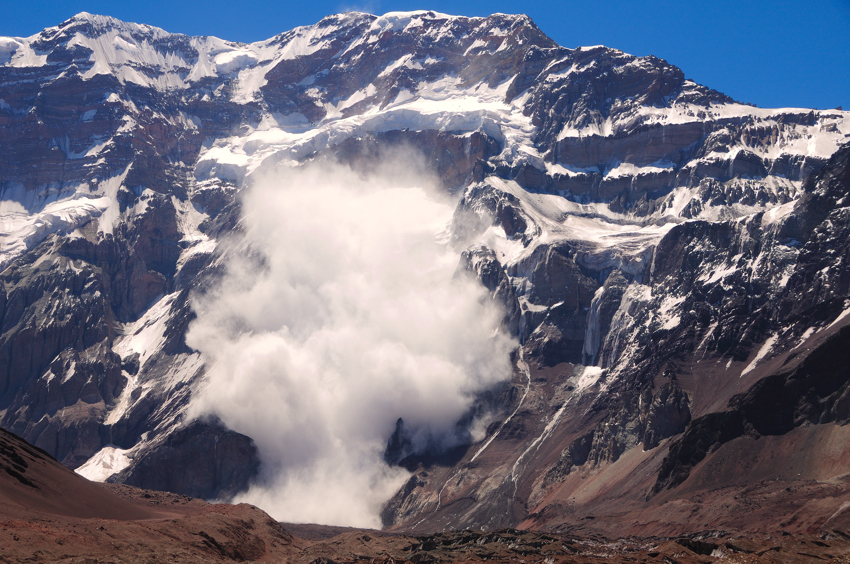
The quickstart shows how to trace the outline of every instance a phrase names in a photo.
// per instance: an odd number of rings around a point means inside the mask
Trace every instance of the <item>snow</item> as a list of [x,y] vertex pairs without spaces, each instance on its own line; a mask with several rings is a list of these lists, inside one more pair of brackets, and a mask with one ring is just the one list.
[[743,370],[740,376],[742,377],[755,369],[759,362],[767,356],[771,351],[779,336],[775,334],[768,338],[764,343],[753,359]]
[[673,223],[658,225],[627,221],[621,215],[611,211],[607,205],[599,203],[580,204],[557,195],[550,194],[530,193],[514,182],[488,176],[485,181],[496,190],[510,194],[519,199],[522,210],[540,231],[527,246],[506,240],[500,241],[498,231],[486,232],[488,246],[499,253],[501,263],[510,266],[531,255],[538,246],[564,240],[581,241],[588,251],[616,251],[625,255],[637,256],[656,243],[673,227]]
[[839,314],[837,318],[826,327],[826,329],[831,329],[832,327],[839,326],[850,314],[850,307],[845,307],[841,314]]
[[705,350],[709,340],[715,338],[714,333],[719,323],[718,321],[714,321],[705,329],[703,338],[699,344],[696,350],[700,350],[701,349]]
[[[402,85],[395,99],[387,103],[374,83],[341,98],[326,99],[316,83],[328,69],[299,80],[325,108],[327,115],[315,124],[299,113],[284,115],[267,113],[229,137],[205,140],[194,170],[197,182],[224,180],[240,186],[271,157],[292,163],[351,138],[394,129],[435,130],[464,135],[482,131],[500,143],[502,151],[495,160],[514,166],[528,164],[551,175],[575,177],[601,173],[606,179],[631,178],[675,170],[674,162],[662,160],[647,165],[611,160],[602,169],[548,161],[535,146],[537,131],[525,109],[530,93],[506,101],[513,76],[492,87],[485,82],[469,83],[454,73]],[[334,45],[342,26],[370,17],[369,32],[326,57],[331,61],[365,41],[377,41],[382,34],[414,30],[430,43],[453,35],[450,23],[430,26],[427,33],[419,29],[430,20],[453,20],[450,15],[421,11],[391,12],[379,17],[352,14],[296,29],[266,41],[241,45],[216,38],[173,35],[160,29],[82,13],[64,27],[48,29],[30,38],[0,38],[0,66],[42,66],[48,54],[34,50],[35,41],[61,41],[91,49],[90,66],[80,65],[83,79],[110,73],[120,81],[163,90],[186,88],[196,81],[211,77],[228,78],[232,102],[245,103],[258,99],[267,72],[284,60],[311,56]],[[516,197],[529,226],[524,238],[509,239],[499,225],[488,228],[478,242],[494,250],[504,266],[517,266],[541,245],[568,240],[582,243],[582,258],[599,266],[637,260],[682,219],[683,210],[699,195],[699,188],[675,187],[669,195],[664,210],[647,219],[612,212],[605,203],[576,203],[559,194],[529,193],[515,182],[492,177],[484,179],[493,190]],[[813,125],[788,124],[782,114],[800,114],[809,110],[766,110],[734,103],[699,106],[686,100],[699,87],[688,80],[682,96],[665,107],[634,106],[633,110],[580,127],[567,123],[557,137],[613,136],[634,128],[732,120],[751,119],[776,130],[780,140],[762,147],[749,147],[745,140],[736,141],[727,153],[711,153],[698,162],[725,163],[744,150],[769,159],[785,155],[828,157],[850,132],[850,111],[813,111]],[[39,202],[16,186],[0,192],[0,268],[54,232],[82,237],[81,227],[96,218],[100,233],[110,233],[122,219],[116,196],[128,170],[99,182],[71,187],[39,187]],[[216,244],[197,230],[205,215],[190,205],[174,200],[186,246],[181,264],[197,253],[213,252]],[[762,226],[776,224],[793,211],[794,201],[780,206],[705,206],[699,219],[717,220],[763,212]],[[550,64],[540,77],[552,87],[595,65],[595,60],[579,66],[562,57]],[[464,45],[468,54],[488,48],[507,34],[510,22],[476,31]],[[380,68],[379,85],[401,69],[420,71],[443,58],[417,59],[406,53]],[[91,138],[89,145],[72,149],[67,138],[55,140],[70,160],[95,158],[110,145],[110,138]],[[119,347],[142,351],[162,338],[152,323],[132,328],[133,338],[122,336]],[[123,115],[119,133],[132,133],[138,125],[133,116],[140,111],[130,100],[110,92],[105,102],[124,105],[130,115]],[[669,330],[682,322],[676,312],[678,302],[665,300],[651,320]],[[700,280],[710,284],[720,283],[738,267],[732,262],[702,274]],[[759,181],[768,189],[794,189],[800,184],[772,176]],[[184,112],[178,117],[189,129],[198,129],[199,119]],[[189,46],[196,56],[180,47],[153,48],[160,39]],[[97,110],[85,110],[80,121],[94,120]],[[78,22],[90,22],[96,31],[81,31]],[[594,356],[600,345],[595,340],[585,352]],[[647,64],[643,58],[626,63],[638,66]],[[362,113],[350,115],[356,104]],[[526,310],[537,307],[524,301]],[[629,322],[625,311],[620,321]]]
[[244,178],[249,160],[249,156],[232,147],[216,146],[207,151],[199,158],[195,168],[195,177],[199,180],[204,180],[212,178],[241,182]]
[[588,312],[587,325],[583,347],[583,355],[590,358],[591,364],[595,363],[595,358],[600,346],[602,335],[600,334],[599,313],[599,309],[604,291],[604,286],[600,286],[595,292]]
[[794,350],[802,346],[818,329],[814,327],[809,327],[800,337],[797,344],[795,345]]
[[[384,58],[376,83],[337,96],[322,87],[328,69],[295,78],[289,86],[308,91],[327,113],[314,124],[300,113],[272,114],[260,93],[269,71],[283,61],[320,55],[328,65],[362,42],[377,42],[382,35],[423,27],[427,20],[452,18],[441,13],[392,12],[373,19],[368,34],[335,50],[340,25],[306,26],[265,41],[243,45],[214,38],[185,38],[153,28],[85,14],[79,17],[103,26],[95,36],[67,31],[67,43],[91,49],[90,65],[79,66],[84,79],[113,74],[121,83],[163,90],[184,89],[203,79],[222,79],[200,94],[242,104],[255,101],[262,115],[232,128],[226,137],[204,140],[189,191],[224,180],[241,188],[266,162],[296,162],[349,139],[390,130],[436,130],[461,135],[483,132],[498,142],[502,150],[493,162],[515,167],[527,164],[551,176],[580,177],[595,174],[610,180],[669,173],[679,166],[665,159],[648,164],[614,160],[587,168],[552,160],[535,146],[538,132],[526,107],[530,92],[507,100],[513,75],[496,85],[468,82],[464,73],[424,77],[442,57],[414,58],[414,53]],[[687,205],[700,197],[700,187],[673,187],[662,210],[647,218],[612,211],[606,203],[570,200],[571,194],[531,193],[516,182],[491,176],[483,180],[494,193],[516,198],[518,210],[527,223],[527,231],[509,239],[501,225],[489,226],[476,242],[492,250],[511,276],[522,310],[540,318],[549,307],[528,302],[530,265],[541,246],[568,240],[576,245],[576,261],[599,270],[636,265],[632,274],[645,272],[644,257],[682,218]],[[109,234],[130,216],[146,211],[148,189],[122,214],[116,197],[128,172],[129,168],[112,177],[73,186],[43,186],[34,191],[7,185],[0,194],[0,269],[53,233],[79,238],[92,235],[85,225],[94,219],[100,234]],[[782,113],[801,110],[763,110],[737,104],[715,104],[708,108],[676,101],[664,108],[635,105],[635,112],[577,127],[567,123],[557,137],[614,136],[631,129],[752,118],[778,131],[779,141],[758,148],[736,141],[727,153],[713,152],[685,165],[685,171],[710,161],[722,166],[746,150],[767,159],[793,155],[822,158],[831,154],[850,134],[850,112],[820,111],[810,127],[784,123]],[[577,367],[569,380],[575,389],[566,400],[552,403],[543,430],[516,461],[511,476],[523,469],[521,463],[555,431],[571,399],[605,388],[634,360],[640,345],[626,338],[642,326],[672,330],[680,326],[684,297],[653,298],[650,287],[634,281],[626,290],[607,335],[599,334],[599,309],[603,288],[597,290],[588,313],[584,347],[586,360],[599,366]],[[157,388],[172,390],[204,373],[200,354],[160,355],[178,293],[161,296],[136,323],[118,324],[113,350],[123,358],[139,353],[142,372],[131,377],[103,418],[106,425],[117,425],[132,412],[134,404]],[[197,256],[215,253],[218,244],[198,229],[208,216],[189,202],[172,197],[182,238],[178,269]],[[0,66],[46,66],[49,53],[34,50],[35,41],[61,32],[55,28],[32,38],[0,38]],[[712,221],[762,213],[762,228],[779,223],[793,211],[795,201],[779,206],[705,206],[698,218]],[[133,451],[109,445],[76,470],[91,480],[103,480],[131,464]],[[74,147],[67,138],[54,140],[70,161],[95,158],[109,147],[109,137],[98,137]],[[526,387],[515,409],[471,457],[475,462],[525,403],[532,381],[520,349],[517,369]],[[134,134],[140,109],[116,92],[105,96],[110,111],[127,110],[118,133]],[[596,63],[565,66],[563,58],[551,64],[539,78],[553,88]],[[463,43],[469,56],[494,48],[509,31],[497,26]],[[735,258],[699,276],[705,284],[721,284],[739,268]],[[740,376],[750,373],[774,351],[777,335],[767,339]],[[183,39],[198,55],[154,47],[152,42],[170,37]],[[799,193],[799,183],[770,176],[759,180],[767,190],[787,189]],[[432,43],[452,36],[451,25],[436,26],[421,34],[421,40]],[[173,118],[197,135],[202,128],[200,118],[183,111]],[[394,99],[385,98],[384,86],[404,74]],[[718,321],[711,323],[697,349],[707,349]],[[80,122],[95,120],[97,109],[81,113]],[[817,329],[811,327],[801,336],[798,347]],[[850,313],[849,307],[829,327],[844,321]],[[0,100],[0,109],[14,111],[8,103]],[[787,273],[777,281],[784,286]]]
[[603,370],[601,367],[591,366],[585,366],[581,371],[576,381],[574,393],[580,393],[588,389],[597,383],[603,374]]
[[[631,111],[591,123],[583,127],[575,127],[568,121],[558,136],[559,140],[570,137],[586,137],[594,135],[609,137],[637,127],[676,125],[691,123],[702,125],[705,121],[714,121],[718,126],[725,122],[757,120],[760,127],[775,129],[779,134],[779,140],[765,145],[752,146],[741,144],[732,148],[731,153],[719,153],[705,156],[703,160],[719,159],[724,160],[733,158],[738,150],[746,150],[764,158],[775,159],[784,154],[814,157],[825,159],[832,155],[838,147],[845,142],[850,131],[850,112],[835,110],[813,110],[788,108],[774,109],[762,109],[735,103],[722,104],[714,103],[707,107],[685,102],[675,102],[668,107],[636,106]],[[799,114],[813,112],[816,119],[813,126],[787,123],[787,114]],[[572,68],[567,70],[548,74],[546,80],[552,82],[569,79],[569,75],[577,69]]]
[[113,349],[122,359],[135,353],[139,353],[140,370],[144,367],[147,361],[162,348],[165,341],[165,333],[170,315],[171,307],[180,292],[174,292],[163,297],[150,307],[141,318],[134,322],[123,325],[120,329],[121,335],[116,338]]
[[63,376],[62,381],[62,385],[71,380],[75,374],[76,368],[76,362],[72,360],[67,370]]
[[451,19],[452,16],[440,13],[422,10],[404,12],[400,11],[393,12],[389,12],[375,19],[370,28],[370,32],[380,34],[387,32],[393,33],[403,30],[409,26],[414,27],[421,25],[421,19]]
[[[190,244],[181,254],[181,260],[184,260],[182,256],[193,254],[200,252],[211,252],[215,247],[216,242],[208,237],[206,234],[202,233],[199,227],[209,216],[204,212],[196,207],[191,201],[180,200],[176,196],[172,196],[172,204],[177,212],[177,222],[179,231],[183,235],[182,242]],[[204,246],[203,250],[196,249],[199,245]]]
[[[213,37],[189,37],[172,34],[155,27],[124,22],[108,17],[81,13],[74,17],[65,28],[50,28],[30,38],[0,38],[0,65],[19,67],[36,67],[46,65],[49,52],[37,52],[30,45],[37,41],[60,41],[69,46],[81,46],[93,52],[88,59],[93,65],[81,75],[86,80],[98,75],[112,74],[122,82],[158,89],[185,88],[194,82],[210,77],[240,74],[233,98],[238,101],[248,101],[264,82],[263,77],[270,67],[284,57],[294,58],[322,48],[321,34],[310,28],[302,28],[282,50],[271,44],[271,40],[246,45],[229,42]],[[183,52],[180,47],[170,50],[156,49],[152,42],[169,39],[185,39],[190,49],[197,51],[197,58],[190,52]],[[78,31],[80,22],[92,23],[93,30]],[[257,67],[259,61],[268,61],[265,66]],[[144,73],[142,69],[153,69],[153,73]]]
[[74,471],[78,474],[89,480],[97,482],[103,482],[111,476],[118,473],[126,468],[131,464],[132,460],[128,454],[131,450],[124,450],[111,445],[104,447],[83,464]]
[[471,53],[482,50],[482,48],[489,46],[489,42],[483,39],[476,39],[466,50],[464,53],[465,56]]
[[796,205],[796,201],[792,201],[772,208],[765,212],[762,218],[762,226],[764,227],[778,223],[792,213]]
[[662,301],[657,312],[659,316],[662,329],[669,330],[674,328],[679,325],[681,321],[679,316],[673,313],[685,300],[684,296],[677,297],[673,296],[666,296]]
[[[579,67],[575,64],[572,64],[569,68],[554,72],[544,72],[546,76],[546,82],[557,82],[569,76],[578,70]],[[563,62],[563,60],[552,62],[546,70],[558,64]],[[567,130],[567,136],[571,135],[571,130]]]
[[98,225],[98,232],[106,234],[111,234],[120,217],[120,205],[117,199],[117,194],[129,170],[131,165],[128,165],[120,175],[109,178],[101,182],[98,187],[98,191],[102,196],[101,200],[105,205],[101,212],[101,216]]
[[417,61],[413,60],[413,54],[407,54],[389,65],[378,75],[378,78],[384,77],[390,75],[395,70],[399,68],[422,69],[422,64]]
[[[32,248],[53,233],[69,234],[94,219],[100,219],[102,228],[111,227],[110,219],[117,219],[117,202],[114,197],[127,171],[121,175],[105,180],[93,192],[86,183],[70,187],[57,188],[45,187],[40,190],[27,190],[21,185],[12,185],[0,192],[0,269],[5,268],[14,258]],[[111,213],[113,206],[116,213]]]
[[341,116],[343,110],[352,106],[375,95],[378,89],[373,84],[369,84],[366,88],[357,91],[348,98],[340,102],[336,105],[330,104],[326,104],[326,110],[328,114],[325,119]]
[[0,39],[0,63],[6,65],[10,63],[12,58],[21,47],[22,43],[12,38],[4,37]]
[[558,164],[547,162],[545,164],[547,173],[551,175],[555,175],[557,174],[570,177],[583,176],[594,173],[598,173],[599,171],[597,167],[593,167],[583,168],[572,166],[565,164]]
[[[114,74],[121,82],[159,89],[185,88],[194,82],[210,77],[233,77],[231,94],[233,102],[244,103],[256,100],[269,70],[283,60],[307,57],[330,47],[342,28],[371,17],[369,31],[330,57],[337,57],[367,40],[375,41],[386,33],[413,31],[430,21],[446,22],[430,26],[423,38],[432,41],[453,36],[451,23],[459,18],[440,13],[421,10],[389,13],[376,17],[353,13],[298,28],[271,39],[249,44],[238,44],[211,37],[188,37],[169,33],[156,27],[122,22],[116,19],[81,12],[62,27],[49,29],[29,38],[0,38],[0,64],[12,66],[44,66],[48,53],[37,52],[30,46],[37,41],[63,41],[70,46],[79,45],[91,50],[91,66],[81,75],[86,79],[101,74]],[[361,130],[376,131],[389,127],[434,127],[444,130],[469,131],[480,128],[506,144],[503,158],[522,158],[522,147],[531,148],[533,129],[522,112],[523,98],[506,105],[504,99],[511,76],[501,88],[491,89],[481,84],[462,85],[458,77],[448,76],[431,83],[421,83],[414,89],[401,89],[398,98],[387,108],[373,108],[371,118],[383,113],[383,118],[337,124],[339,134],[357,135]],[[814,126],[785,125],[779,114],[804,110],[766,110],[738,104],[714,104],[708,108],[687,102],[688,94],[700,87],[687,81],[683,95],[666,107],[635,106],[634,111],[577,128],[567,123],[558,138],[597,135],[609,136],[634,126],[669,125],[713,120],[718,121],[751,117],[779,130],[782,142],[769,144],[767,149],[756,150],[757,155],[775,158],[783,153],[823,158],[831,154],[850,132],[850,112],[818,111]],[[477,30],[466,50],[470,52],[489,47],[495,37],[498,42],[522,17],[496,16],[499,24]],[[605,174],[612,178],[652,173],[671,168],[672,163],[656,163],[642,167],[627,162],[610,164]],[[373,95],[362,90],[347,100],[334,101],[320,129],[324,129],[328,122],[341,119],[343,110]],[[222,167],[211,166],[211,175],[238,181],[254,167],[225,160]],[[593,66],[595,61],[549,73],[549,69],[565,62],[563,58],[550,64],[541,76],[548,82],[569,81],[572,73]],[[387,65],[379,75],[386,78],[399,68],[421,69],[435,60],[417,61],[409,53]],[[592,171],[576,170],[569,163],[543,164],[541,159],[538,168],[570,176]],[[403,108],[431,116],[424,122],[407,115],[382,111]],[[187,45],[197,56],[178,46],[168,49],[154,48],[154,42],[166,40],[175,45]],[[641,58],[626,62],[626,67],[647,65]],[[308,75],[302,82],[306,85],[317,77]],[[136,125],[128,122],[127,132]]]
[[325,30],[311,26],[306,27],[296,28],[292,37],[283,47],[280,53],[280,59],[293,59],[308,56],[318,51],[326,48],[330,46],[330,42],[325,39]]
[[110,408],[107,416],[104,421],[104,425],[114,425],[120,421],[123,416],[127,413],[132,403],[132,396],[139,386],[139,381],[138,376],[129,376],[122,392],[114,406]]
[[[248,44],[231,43],[217,38],[173,35],[156,27],[127,23],[111,18],[81,12],[64,27],[47,30],[30,38],[0,38],[0,64],[19,66],[45,65],[47,53],[37,53],[29,46],[37,40],[60,40],[92,50],[90,69],[82,71],[85,79],[101,74],[114,74],[120,81],[158,89],[187,88],[191,83],[210,77],[231,77],[231,99],[239,104],[257,100],[269,70],[283,60],[309,56],[330,47],[344,25],[353,25],[364,18],[372,18],[368,32],[329,57],[336,58],[367,40],[375,40],[384,34],[411,31],[430,21],[446,22],[428,27],[427,38],[430,42],[452,35],[454,16],[422,10],[390,13],[377,17],[351,13],[311,26],[300,27],[269,40]],[[373,84],[342,100],[322,101],[328,114],[322,122],[288,139],[249,149],[254,131],[215,142],[219,145],[203,154],[198,170],[200,178],[219,178],[239,183],[272,153],[290,153],[290,160],[297,160],[321,147],[361,134],[399,128],[468,132],[481,129],[504,145],[500,159],[515,164],[525,159],[540,170],[571,177],[599,171],[594,168],[580,169],[568,163],[548,163],[534,150],[534,128],[524,112],[525,95],[505,103],[512,76],[493,89],[484,84],[466,84],[457,76],[447,76],[400,90],[396,99],[384,107],[374,105],[359,116],[343,117],[344,111],[377,95]],[[708,108],[688,103],[686,93],[699,87],[688,81],[681,99],[664,108],[637,105],[626,117],[604,119],[578,129],[567,124],[558,138],[597,135],[609,136],[636,126],[665,125],[753,117],[782,130],[782,141],[755,153],[773,158],[782,153],[822,157],[831,154],[850,131],[850,112],[818,111],[815,126],[785,126],[777,110],[764,110],[738,104],[715,104]],[[670,161],[641,166],[627,162],[611,162],[604,173],[609,179],[657,173],[674,168]],[[487,29],[479,28],[467,48],[469,52],[488,47],[494,38],[504,37],[509,27],[524,18],[496,16],[509,19]],[[416,60],[408,53],[386,65],[378,78],[386,78],[399,68],[419,70],[439,59]],[[554,72],[548,71],[567,60],[562,58],[550,64],[541,76],[544,81],[567,81],[573,72],[595,65],[595,61]],[[681,190],[671,213],[676,218],[695,194]],[[164,39],[189,46],[197,55],[184,54],[182,47],[154,48],[153,43]],[[106,145],[92,145],[88,150],[71,155],[82,158],[96,155]],[[137,123],[128,115],[121,132],[132,132]],[[309,86],[319,75],[303,78],[301,86]],[[87,22],[95,28],[82,32],[79,22]],[[646,65],[645,59],[636,59],[625,65]],[[710,210],[700,217],[712,220]],[[758,210],[740,210],[738,216]],[[117,94],[107,100],[119,101]]]
[[[183,68],[194,68],[193,80],[214,74],[212,72],[198,73],[198,66],[185,59],[183,53],[177,52],[164,53],[154,48],[146,37],[141,39],[134,37],[126,26],[131,24],[126,24],[122,26],[109,28],[99,36],[91,37],[78,33],[67,43],[71,46],[80,45],[93,51],[90,60],[94,63],[90,69],[82,74],[83,79],[88,79],[101,74],[114,74],[124,83],[128,82],[148,87],[169,88],[184,88],[187,84],[179,75]],[[152,76],[136,69],[152,67],[166,72]],[[195,38],[191,42],[204,49],[210,40]],[[169,35],[158,29],[149,39],[157,39]],[[203,56],[197,60],[201,63],[207,62]]]
[[[633,309],[640,310],[645,308],[652,302],[651,288],[646,285],[633,283],[628,286],[623,294],[620,304],[612,319],[606,342],[610,341],[614,346],[609,357],[600,358],[598,364],[603,367],[611,367],[615,372],[621,370],[628,365],[629,361],[636,353],[639,348],[637,342],[622,337],[631,333],[636,321],[632,314]],[[615,373],[608,376],[609,380],[613,381]],[[652,322],[654,316],[650,315],[648,321]]]
[[[240,185],[270,156],[293,162],[352,137],[393,129],[433,129],[458,133],[485,132],[504,146],[498,158],[508,164],[529,164],[549,174],[573,177],[602,172],[595,167],[584,168],[546,161],[534,146],[536,130],[523,109],[529,93],[507,102],[505,98],[513,77],[492,88],[485,83],[467,84],[459,76],[448,75],[400,89],[396,99],[382,107],[374,104],[359,115],[343,116],[348,109],[379,94],[374,84],[325,105],[327,116],[315,125],[299,114],[263,116],[262,121],[230,137],[206,141],[195,168],[196,181],[222,179]],[[69,45],[81,45],[92,50],[92,64],[84,78],[111,72],[122,81],[163,89],[182,88],[205,77],[234,76],[232,100],[241,104],[255,99],[266,80],[264,75],[281,60],[309,56],[329,46],[345,21],[298,28],[270,40],[249,44],[230,43],[216,38],[171,35],[163,30],[83,13],[74,19],[93,23],[98,31],[82,33],[72,26],[47,30],[32,38],[0,38],[0,64],[19,66],[44,64],[45,53],[37,53],[29,46],[37,39],[65,36]],[[698,196],[698,188],[675,188],[662,215],[642,220],[614,213],[605,204],[578,204],[558,195],[529,193],[514,182],[487,178],[492,188],[518,197],[529,224],[530,245],[508,239],[499,227],[488,228],[481,240],[507,265],[518,264],[540,245],[567,239],[583,242],[593,260],[610,261],[612,254],[638,256],[655,243],[680,219],[684,208]],[[579,129],[566,125],[560,136],[612,135],[635,126],[667,125],[751,117],[778,128],[783,140],[756,154],[775,157],[781,154],[828,155],[850,130],[850,112],[820,111],[813,126],[783,125],[779,110],[765,110],[737,104],[714,104],[708,108],[674,99],[669,107],[636,106],[633,112],[617,119],[608,118]],[[94,193],[82,197],[87,186],[79,188],[68,202],[37,210],[0,200],[0,250],[4,263],[52,232],[73,233],[90,218],[99,217],[99,231],[109,233],[120,218],[116,195],[123,178],[115,177],[99,183]],[[421,11],[393,12],[371,19],[368,37],[421,27],[426,20],[451,20],[451,16]],[[613,161],[606,166],[603,175],[611,179],[661,173],[675,168],[668,160],[645,165]],[[542,74],[548,82],[569,81],[572,74],[595,64],[562,66],[568,59],[562,58],[550,64]],[[379,78],[387,78],[400,68],[419,70],[440,59],[417,60],[407,53],[382,68]],[[189,247],[190,251],[207,248],[196,227],[204,218],[187,209],[183,211],[185,240],[203,245]],[[729,210],[736,216],[752,214],[765,208],[734,206],[726,208],[707,206],[698,217],[714,221]],[[90,145],[74,153],[65,140],[63,148],[70,159],[95,157],[110,144],[107,139],[93,139]],[[197,51],[197,58],[190,57],[180,49],[153,49],[153,41],[177,37]],[[793,210],[793,202],[767,210],[762,220],[766,226],[779,221]],[[702,275],[709,284],[719,282],[736,267],[730,265]],[[434,25],[428,32],[428,41],[452,34],[448,25]],[[120,132],[131,133],[138,125],[132,115],[124,115]],[[105,101],[124,104],[132,114],[139,109],[113,92]],[[485,31],[488,37],[503,37],[507,32],[504,23]],[[479,35],[467,47],[467,52],[490,45]],[[670,312],[659,322],[672,329],[680,320]],[[727,153],[704,157],[725,159],[747,148],[740,144]],[[186,127],[197,128],[197,118],[181,115]],[[301,86],[311,86],[321,73],[303,78]],[[81,115],[82,122],[96,117],[94,109]],[[149,76],[139,68],[154,68],[163,73]],[[340,18],[351,21],[369,16],[354,14]],[[688,81],[684,94],[699,87]],[[363,37],[342,48],[351,50]],[[638,58],[627,65],[646,65]],[[780,179],[764,179],[769,186]]]
[[651,174],[664,172],[674,169],[675,165],[671,162],[666,160],[661,160],[646,166],[640,167],[630,163],[622,163],[616,162],[612,168],[606,169],[604,177],[614,178],[626,176],[637,176],[643,174]]
[[732,261],[731,263],[724,267],[714,269],[710,271],[704,272],[697,279],[707,284],[715,284],[723,280],[728,276],[732,275],[738,271],[737,265]]
[[[256,170],[265,158],[273,154],[288,155],[291,160],[296,161],[321,149],[364,134],[396,129],[453,131],[462,133],[482,130],[497,139],[505,139],[507,151],[520,152],[520,147],[532,145],[531,137],[534,130],[529,118],[523,115],[520,100],[508,104],[504,100],[510,80],[491,88],[481,84],[465,87],[460,78],[448,76],[433,82],[419,84],[415,92],[402,88],[395,100],[382,108],[375,106],[358,115],[342,117],[342,110],[375,94],[374,85],[357,92],[349,98],[327,107],[328,116],[313,127],[298,120],[291,125],[270,117],[244,134],[217,140],[200,154],[195,175],[200,179],[218,178],[239,182]],[[402,58],[399,66],[407,64],[415,66],[414,60]]]
[[47,53],[43,53],[37,52],[29,46],[32,38],[20,38],[2,37],[0,40],[0,62],[3,66],[22,67],[40,67],[47,64]]

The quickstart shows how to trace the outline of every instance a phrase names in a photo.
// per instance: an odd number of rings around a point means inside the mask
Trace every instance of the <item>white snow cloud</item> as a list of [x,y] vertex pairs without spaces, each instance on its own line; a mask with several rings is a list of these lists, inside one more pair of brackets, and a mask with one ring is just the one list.
[[442,243],[453,209],[450,202],[438,198],[429,181],[404,159],[382,164],[366,175],[338,165],[316,164],[300,169],[289,169],[254,183],[243,198],[243,237],[231,243],[225,257],[226,272],[218,287],[193,301],[198,317],[189,330],[186,343],[205,354],[209,368],[205,386],[193,399],[191,415],[216,414],[230,427],[255,439],[264,463],[261,481],[237,500],[257,504],[280,520],[372,527],[380,526],[379,508],[409,476],[405,471],[385,465],[382,454],[400,416],[418,449],[434,443],[450,444],[456,435],[456,423],[469,409],[476,393],[510,377],[509,355],[516,343],[498,329],[502,315],[485,298],[485,290],[467,277],[453,277],[459,255]]

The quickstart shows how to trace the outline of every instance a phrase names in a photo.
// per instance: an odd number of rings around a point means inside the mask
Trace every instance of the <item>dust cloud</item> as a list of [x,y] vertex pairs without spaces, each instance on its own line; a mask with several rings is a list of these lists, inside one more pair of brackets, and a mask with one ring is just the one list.
[[517,344],[499,328],[503,314],[486,299],[486,290],[470,277],[454,276],[459,254],[445,243],[454,205],[418,170],[397,159],[365,172],[326,162],[285,170],[255,181],[243,192],[241,234],[222,245],[222,280],[192,302],[197,315],[187,335],[187,344],[203,354],[209,367],[204,385],[193,397],[190,416],[217,415],[226,425],[255,439],[262,459],[262,474],[254,487],[233,501],[257,504],[279,520],[379,528],[381,506],[409,477],[405,470],[387,465],[382,456],[398,418],[403,418],[413,451],[455,444],[459,440],[457,422],[468,413],[476,394],[511,376],[509,353]]

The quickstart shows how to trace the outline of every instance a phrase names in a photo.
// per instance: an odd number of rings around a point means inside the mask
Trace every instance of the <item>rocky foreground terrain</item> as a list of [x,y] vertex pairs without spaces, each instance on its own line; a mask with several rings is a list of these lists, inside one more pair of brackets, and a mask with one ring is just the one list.
[[[232,551],[263,544],[251,558],[287,558],[530,559],[578,561],[606,557],[685,561],[784,561],[843,557],[849,499],[850,337],[850,112],[753,108],[687,79],[683,71],[655,57],[635,57],[607,47],[559,47],[525,16],[453,17],[429,11],[381,15],[344,13],[248,46],[210,37],[189,37],[85,12],[29,38],[0,38],[0,424],[90,479],[169,492],[156,494],[89,484],[50,465],[66,484],[61,495],[130,496],[92,509],[58,509],[36,496],[18,505],[45,514],[11,513],[1,534],[25,539],[48,560],[81,558],[117,543],[201,559],[246,556]],[[339,167],[365,177],[400,149],[417,176],[430,179],[455,210],[440,239],[455,254],[457,279],[470,275],[500,312],[505,338],[515,343],[505,371],[465,396],[464,414],[443,424],[457,430],[450,441],[430,441],[414,410],[384,406],[372,462],[405,478],[373,518],[394,535],[353,532],[323,541],[297,540],[254,507],[209,505],[185,498],[228,499],[269,478],[273,452],[288,451],[265,426],[234,419],[226,403],[191,415],[216,364],[186,336],[207,315],[199,300],[216,292],[251,231],[246,197],[268,177],[287,178],[305,166]],[[23,446],[29,466],[6,465],[12,492],[43,491],[27,473],[46,456]],[[265,332],[236,315],[227,325],[237,337]],[[257,257],[257,280],[274,260]],[[313,420],[299,431],[328,430]],[[114,503],[121,515],[99,513]]]
[[92,483],[68,470],[45,453],[6,431],[0,431],[0,485],[0,562],[112,563],[197,562],[290,562],[294,563],[393,562],[433,563],[438,562],[667,562],[693,563],[716,562],[847,562],[850,558],[850,537],[846,519],[837,519],[833,529],[814,534],[765,533],[745,535],[716,531],[671,538],[625,538],[614,540],[578,534],[549,534],[509,529],[491,531],[469,530],[417,536],[312,525],[282,525],[257,508],[249,505],[211,504],[181,495],[124,486]]

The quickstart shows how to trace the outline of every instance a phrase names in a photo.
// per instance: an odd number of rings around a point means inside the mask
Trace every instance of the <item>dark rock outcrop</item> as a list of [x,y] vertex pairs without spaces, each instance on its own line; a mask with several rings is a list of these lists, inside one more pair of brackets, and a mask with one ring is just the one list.
[[557,464],[546,473],[545,482],[550,485],[562,479],[576,467],[589,463],[594,466],[615,462],[626,450],[640,445],[646,450],[656,448],[660,441],[683,432],[691,419],[688,398],[674,379],[663,384],[658,390],[645,390],[637,399],[636,404],[626,404],[606,417],[590,431],[576,439],[560,454]]
[[164,439],[145,451],[129,468],[111,477],[109,482],[122,483],[152,490],[167,491],[204,499],[227,499],[245,490],[258,473],[260,461],[256,447],[250,438],[225,428],[220,422],[213,421],[207,422],[195,420],[167,435]]

